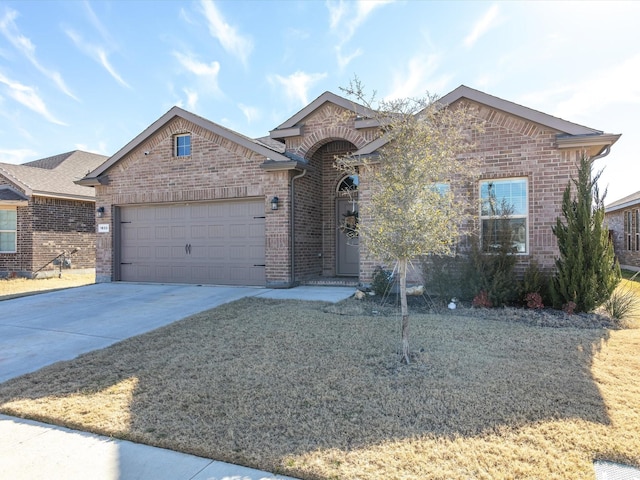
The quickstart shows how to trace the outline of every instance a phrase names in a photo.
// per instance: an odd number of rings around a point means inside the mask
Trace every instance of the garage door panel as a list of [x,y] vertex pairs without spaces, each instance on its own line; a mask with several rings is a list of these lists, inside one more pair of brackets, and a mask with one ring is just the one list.
[[264,265],[265,261],[264,204],[262,200],[228,201],[194,204],[181,204],[121,207],[121,232],[120,256],[121,260],[120,275],[121,280],[134,281],[225,284],[236,285],[265,285]]

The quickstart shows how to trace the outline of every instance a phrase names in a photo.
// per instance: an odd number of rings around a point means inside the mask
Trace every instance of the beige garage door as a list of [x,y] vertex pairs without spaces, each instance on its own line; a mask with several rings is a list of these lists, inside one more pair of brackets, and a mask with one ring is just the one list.
[[120,212],[119,250],[120,280],[127,281],[236,285],[265,285],[265,263],[264,204],[262,200],[201,203],[134,206],[121,207]]

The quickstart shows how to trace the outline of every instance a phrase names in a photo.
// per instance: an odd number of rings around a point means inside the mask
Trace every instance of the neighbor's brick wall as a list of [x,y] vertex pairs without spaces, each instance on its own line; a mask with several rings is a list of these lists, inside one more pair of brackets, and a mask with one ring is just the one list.
[[[29,201],[27,206],[17,206],[17,238],[16,253],[0,254],[0,277],[9,276],[30,276],[32,272],[41,268],[59,254],[79,248],[78,252],[70,256],[72,269],[91,269],[95,267],[95,226],[94,211],[95,207],[93,202],[71,200],[34,196]],[[24,193],[18,186],[0,176],[0,185],[9,185]],[[60,267],[49,265],[42,271],[51,271]]]
[[[636,240],[635,230],[636,212],[640,207],[640,205],[630,208],[617,210],[605,214],[605,223],[612,234],[614,245],[614,250],[617,258],[621,266],[640,268],[640,246]],[[632,212],[632,227],[631,250],[628,249],[627,241],[624,228],[624,217],[627,212]]]
[[[97,282],[112,281],[114,272],[112,263],[113,235],[116,228],[113,224],[113,206],[123,206],[135,204],[200,201],[249,198],[263,198],[265,202],[265,227],[267,252],[266,267],[267,283],[287,283],[289,279],[286,256],[288,251],[287,194],[288,172],[265,172],[260,166],[266,158],[181,118],[176,118],[149,138],[107,171],[108,185],[96,186],[96,207],[105,206],[105,215],[98,223],[110,223],[110,233],[98,233],[96,270]],[[191,155],[186,157],[175,157],[173,151],[173,139],[176,134],[191,133]],[[269,199],[275,195],[281,199],[281,208],[273,213],[269,207]]]
[[[64,252],[69,253],[75,249],[79,250],[75,253],[69,256],[72,269],[91,269],[95,267],[96,250],[95,245],[96,236],[95,229],[95,204],[91,202],[49,198],[35,196],[30,203],[32,209],[33,251],[33,270],[37,270],[49,262],[58,255]],[[50,264],[45,270],[53,270],[60,268]]]

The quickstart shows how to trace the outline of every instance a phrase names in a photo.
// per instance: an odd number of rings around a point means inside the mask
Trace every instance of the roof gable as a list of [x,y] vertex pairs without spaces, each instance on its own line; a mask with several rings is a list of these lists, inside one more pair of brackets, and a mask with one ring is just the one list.
[[211,121],[175,106],[167,112],[128,143],[105,162],[97,168],[86,175],[79,183],[86,185],[94,185],[99,184],[98,177],[103,174],[110,168],[132,151],[177,117],[181,118],[232,142],[242,146],[249,150],[264,156],[269,160],[284,161],[290,161],[287,157],[275,150],[271,148],[263,142],[257,141],[233,131]]
[[327,91],[322,94],[301,110],[270,132],[270,138],[281,138],[301,134],[301,124],[304,120],[315,112],[328,102],[338,106],[348,111],[355,113],[357,117],[356,128],[363,128],[377,126],[377,122],[372,122],[375,117],[375,113],[370,109],[338,95]]
[[[620,134],[610,134],[561,119],[485,93],[462,85],[438,100],[444,106],[448,106],[464,98],[469,100],[523,119],[530,122],[545,126],[559,132],[557,136],[557,144],[559,148],[595,148],[599,155],[619,139]],[[389,141],[385,137],[381,137],[354,153],[358,155],[370,155]]]

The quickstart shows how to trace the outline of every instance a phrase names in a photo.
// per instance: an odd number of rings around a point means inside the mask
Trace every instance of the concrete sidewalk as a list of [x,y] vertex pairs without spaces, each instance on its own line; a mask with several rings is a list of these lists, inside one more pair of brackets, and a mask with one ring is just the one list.
[[280,476],[257,470],[167,450],[44,424],[0,415],[0,478],[15,480],[39,479],[58,480],[254,480],[287,480],[293,477]]
[[[336,302],[352,295],[355,289],[349,287],[301,287],[283,290],[276,290],[253,287],[232,287],[119,283],[107,283],[88,286],[8,300],[0,302],[0,383],[59,361],[72,359],[85,352],[103,348],[126,338],[144,333],[197,313],[246,296]],[[270,480],[291,478],[172,451],[0,415],[0,479],[95,480]]]

